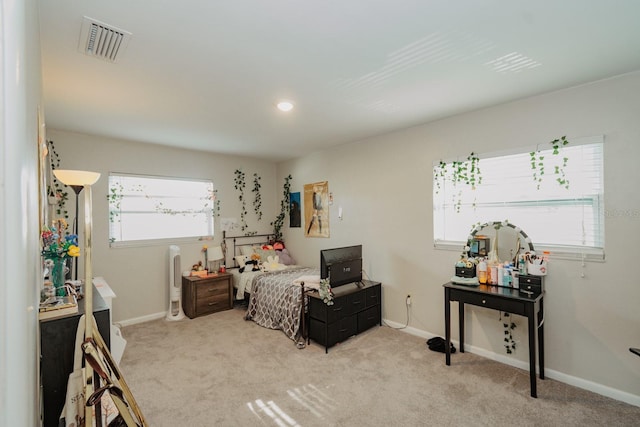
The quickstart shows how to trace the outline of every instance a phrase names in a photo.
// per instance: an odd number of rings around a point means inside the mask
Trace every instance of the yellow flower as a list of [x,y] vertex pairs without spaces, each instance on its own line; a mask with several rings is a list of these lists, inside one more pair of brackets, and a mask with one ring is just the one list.
[[69,256],[73,257],[77,257],[80,255],[80,251],[79,247],[75,245],[71,245],[68,250],[67,253]]

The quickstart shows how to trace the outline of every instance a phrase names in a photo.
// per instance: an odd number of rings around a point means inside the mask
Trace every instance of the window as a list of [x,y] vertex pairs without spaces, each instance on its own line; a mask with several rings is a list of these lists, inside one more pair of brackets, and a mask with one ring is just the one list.
[[206,236],[212,236],[214,231],[214,205],[215,193],[212,181],[117,174],[109,174],[109,225],[110,241],[112,246],[129,245],[163,239],[194,239]]
[[[439,176],[440,165],[434,166],[434,188],[433,195],[434,217],[434,238],[436,248],[452,248],[459,250],[466,240],[471,229],[478,223],[507,220],[525,231],[531,238],[536,249],[550,250],[555,258],[604,259],[603,152],[603,137],[573,139],[569,145],[562,147],[560,155],[552,155],[552,149],[538,152],[537,158],[544,158],[544,176],[538,186],[533,177],[532,161],[530,152],[525,152],[483,156],[478,164],[482,181],[472,189],[470,185],[453,182],[451,171],[452,162],[447,162],[446,174]],[[569,158],[564,169],[568,183],[568,188],[559,184],[556,179],[561,176],[563,157]]]

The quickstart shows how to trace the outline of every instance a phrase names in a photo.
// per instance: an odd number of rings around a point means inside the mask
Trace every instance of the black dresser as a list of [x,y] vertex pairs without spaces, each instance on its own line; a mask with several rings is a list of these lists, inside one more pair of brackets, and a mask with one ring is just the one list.
[[308,293],[309,299],[308,311],[309,323],[308,340],[312,339],[325,347],[325,352],[328,352],[328,348],[376,325],[381,325],[381,283],[367,280],[363,280],[361,286],[353,283],[337,287],[332,289],[334,294],[333,305],[328,305],[322,301],[317,292]]
[[[43,408],[43,427],[58,427],[59,419],[65,400],[68,376],[73,371],[73,363],[76,332],[80,317],[84,312],[84,300],[79,300],[78,313],[53,319],[40,320],[40,327],[41,380]],[[93,295],[93,309],[98,329],[106,345],[110,348],[110,323],[109,308],[94,286]]]

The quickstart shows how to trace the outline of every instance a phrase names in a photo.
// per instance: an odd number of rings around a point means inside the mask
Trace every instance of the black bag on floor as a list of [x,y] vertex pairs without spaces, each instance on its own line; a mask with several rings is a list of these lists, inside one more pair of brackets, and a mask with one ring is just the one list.
[[[441,337],[435,337],[428,340],[427,339],[427,344],[430,350],[442,353],[446,353],[446,346],[445,348],[446,343],[445,339]],[[450,352],[455,354],[456,350],[456,349],[453,344],[450,344]]]

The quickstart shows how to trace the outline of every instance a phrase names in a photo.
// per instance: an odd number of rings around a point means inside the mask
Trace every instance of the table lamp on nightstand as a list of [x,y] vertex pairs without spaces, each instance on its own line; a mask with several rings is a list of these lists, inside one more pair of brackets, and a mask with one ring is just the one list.
[[221,246],[215,246],[207,249],[207,257],[209,262],[213,262],[213,267],[215,268],[208,270],[213,272],[213,274],[217,274],[220,269],[220,261],[224,259],[224,255]]

